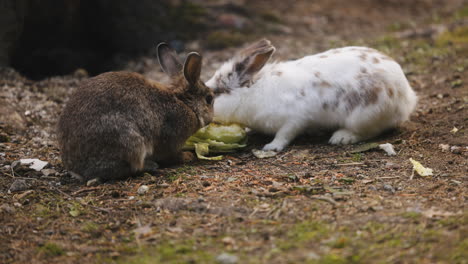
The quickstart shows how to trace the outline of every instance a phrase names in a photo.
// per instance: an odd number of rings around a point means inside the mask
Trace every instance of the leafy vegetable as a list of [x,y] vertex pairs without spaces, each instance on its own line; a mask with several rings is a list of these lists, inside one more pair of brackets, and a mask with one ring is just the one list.
[[185,150],[195,150],[196,154],[199,159],[216,160],[222,159],[222,156],[210,157],[205,156],[211,153],[227,153],[235,151],[246,146],[247,136],[244,128],[237,124],[224,125],[216,124],[211,124],[204,127],[199,130],[187,140],[183,148]]
[[426,168],[419,162],[411,158],[409,159],[413,165],[413,170],[417,172],[420,176],[429,176],[433,175],[433,170],[429,168]]

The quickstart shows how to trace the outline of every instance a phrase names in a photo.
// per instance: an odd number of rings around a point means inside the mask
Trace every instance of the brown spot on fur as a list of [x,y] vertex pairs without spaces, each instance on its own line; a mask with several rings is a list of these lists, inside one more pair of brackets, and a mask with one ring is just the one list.
[[231,90],[227,88],[216,88],[215,90],[214,88],[214,92],[213,90],[215,97],[216,97],[222,94],[230,94],[230,92]]
[[383,55],[379,58],[382,60],[387,60],[392,61],[394,60],[389,57],[385,55]]
[[333,54],[337,54],[341,52],[340,50],[336,49],[333,51]]
[[358,80],[362,82],[363,78],[364,78],[364,74],[362,73],[361,73],[357,75],[356,74],[355,79]]
[[343,95],[344,95],[345,91],[343,88],[339,88],[336,93],[335,96],[338,101]]
[[367,73],[367,69],[365,67],[361,67],[360,69],[361,73],[365,73],[363,74]]
[[319,85],[323,87],[331,87],[332,86],[329,82],[325,81],[321,81]]
[[346,97],[345,98],[347,111],[350,112],[360,104],[361,100],[361,98],[358,92],[357,91],[353,91],[349,93],[348,93]]
[[361,53],[359,56],[359,58],[363,61],[365,61],[367,58],[367,54],[365,53]]
[[271,75],[280,76],[284,73],[280,71],[276,71],[272,73],[273,74]]
[[318,57],[320,58],[327,58],[329,56],[325,55],[321,55],[321,56]]
[[322,108],[323,110],[327,110],[329,108],[329,104],[326,102],[325,101],[322,105]]
[[401,99],[403,98],[403,94],[401,90],[397,90],[397,97]]
[[315,77],[320,78],[321,74],[319,71],[317,71],[314,73]]
[[387,91],[386,89],[387,95],[391,98],[393,98],[394,97],[394,93],[393,88],[389,87],[388,87]]
[[306,97],[305,91],[303,89],[300,91],[300,95],[304,97],[305,95]]
[[371,104],[375,104],[377,102],[380,91],[381,93],[382,88],[380,87],[372,87],[371,89],[367,90],[366,91],[363,98],[366,106]]
[[380,61],[378,58],[374,57],[372,60],[372,62],[376,64],[381,62]]

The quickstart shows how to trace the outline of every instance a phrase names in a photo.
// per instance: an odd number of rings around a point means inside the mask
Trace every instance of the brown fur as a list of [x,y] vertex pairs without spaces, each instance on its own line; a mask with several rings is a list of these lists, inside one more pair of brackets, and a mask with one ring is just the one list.
[[201,81],[196,80],[197,70],[186,66],[188,70],[195,71],[192,76],[196,83],[191,84],[181,73],[172,77],[172,83],[168,86],[146,80],[141,74],[126,72],[108,72],[84,81],[70,99],[60,117],[58,124],[58,139],[64,164],[67,169],[80,175],[85,179],[100,178],[104,180],[125,178],[143,169],[146,158],[157,162],[170,163],[180,162],[182,156],[180,150],[187,138],[201,127],[200,118],[207,124],[212,121],[213,111],[213,93]]
[[363,52],[363,53],[360,54],[359,57],[362,61],[365,61],[367,58],[367,54]]

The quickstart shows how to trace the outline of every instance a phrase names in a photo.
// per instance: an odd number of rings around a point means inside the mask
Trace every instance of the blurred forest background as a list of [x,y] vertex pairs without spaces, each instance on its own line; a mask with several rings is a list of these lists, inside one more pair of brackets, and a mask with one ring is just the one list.
[[[422,13],[429,15],[437,10],[440,13],[454,11],[453,0],[445,1],[419,0],[414,1],[394,0],[373,1],[369,0],[292,1],[240,0],[162,0],[158,1],[146,0],[133,1],[123,0],[70,0],[66,1],[42,0],[1,0],[0,5],[0,66],[12,66],[26,76],[33,79],[41,79],[47,76],[69,74],[79,68],[83,68],[92,75],[114,69],[122,68],[128,59],[147,54],[154,54],[154,47],[161,41],[167,41],[179,51],[185,50],[185,44],[194,39],[203,40],[188,48],[201,49],[220,49],[232,46],[238,46],[254,39],[270,34],[288,35],[296,33],[304,35],[317,34],[326,36],[338,31],[343,35],[364,34],[365,30],[357,33],[352,28],[361,25],[367,28],[373,24],[400,27],[410,26],[411,21],[407,20],[402,24],[379,21],[396,14],[400,17],[418,16]],[[451,1],[450,5],[443,4]]]

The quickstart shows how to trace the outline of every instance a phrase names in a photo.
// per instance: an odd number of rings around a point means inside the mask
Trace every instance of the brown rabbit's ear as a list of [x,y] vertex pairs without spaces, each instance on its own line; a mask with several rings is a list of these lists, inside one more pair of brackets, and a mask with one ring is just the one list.
[[250,46],[240,51],[235,61],[234,65],[234,69],[238,75],[242,84],[250,80],[257,72],[261,70],[270,58],[275,51],[275,47],[271,45],[270,41],[263,39],[258,41]]
[[184,76],[187,81],[192,85],[196,84],[200,78],[201,71],[202,65],[202,56],[199,54],[195,52],[190,52],[192,53],[189,53],[186,59],[184,66]]
[[173,49],[167,44],[163,42],[157,46],[157,48],[158,60],[164,72],[168,75],[172,77],[177,75],[181,73],[182,69],[182,65],[179,61],[178,56],[174,49]]

